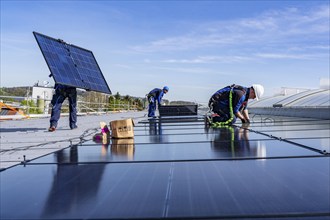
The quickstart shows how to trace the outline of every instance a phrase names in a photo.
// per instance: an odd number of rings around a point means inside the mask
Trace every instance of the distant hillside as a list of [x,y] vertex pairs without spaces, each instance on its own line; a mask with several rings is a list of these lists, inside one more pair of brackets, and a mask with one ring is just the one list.
[[3,87],[1,88],[0,89],[0,95],[3,96],[23,96],[23,97],[27,95],[28,91],[31,91],[31,88],[29,87]]
[[195,105],[196,103],[188,101],[172,101],[171,100],[170,105]]
[[[93,91],[88,91],[90,92],[78,92],[78,97],[81,97],[78,99],[88,102],[99,102],[103,103],[107,102],[112,103],[116,103],[118,104],[122,102],[122,104],[125,103],[134,103],[140,105],[138,106],[142,106],[145,101],[146,103],[145,97],[137,97],[126,95],[122,95],[117,92],[117,93],[110,96],[109,95]],[[4,87],[0,88],[0,96],[11,96],[24,97],[31,96],[32,94],[32,87],[24,86],[20,87]],[[196,103],[185,101],[174,101],[170,102],[166,99],[162,99],[162,102],[166,104],[167,105],[189,105],[194,104]],[[9,100],[11,98],[1,98],[5,100]]]

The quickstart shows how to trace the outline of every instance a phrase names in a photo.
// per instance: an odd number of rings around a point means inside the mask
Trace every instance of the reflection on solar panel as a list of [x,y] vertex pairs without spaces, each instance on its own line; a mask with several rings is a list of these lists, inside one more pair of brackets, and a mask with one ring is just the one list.
[[36,39],[44,57],[49,68],[52,76],[54,77],[55,83],[81,88],[88,90],[111,94],[109,87],[102,73],[92,52],[77,46],[65,43],[63,40],[57,40],[48,36],[35,32],[33,32]]
[[141,121],[135,128],[135,140],[114,140],[108,146],[88,140],[80,145],[74,146],[9,169],[0,173],[1,193],[1,218],[7,219],[167,219],[329,219],[330,215],[330,125],[329,120],[321,120],[284,117],[255,116],[250,126],[236,126],[213,129],[205,125],[204,119],[196,116],[178,118],[172,117]]

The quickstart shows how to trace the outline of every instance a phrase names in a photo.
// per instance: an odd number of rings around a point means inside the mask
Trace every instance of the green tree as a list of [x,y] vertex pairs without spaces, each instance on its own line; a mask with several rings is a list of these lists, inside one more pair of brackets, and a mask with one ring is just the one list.
[[21,100],[21,105],[29,107],[28,108],[28,113],[26,108],[26,110],[24,110],[24,113],[35,114],[42,114],[43,112],[42,110],[38,109],[35,103],[31,100],[27,101],[28,100],[23,100],[22,102]]
[[118,93],[120,92],[117,92],[114,97],[115,97],[116,100],[120,100],[121,98],[120,94]]

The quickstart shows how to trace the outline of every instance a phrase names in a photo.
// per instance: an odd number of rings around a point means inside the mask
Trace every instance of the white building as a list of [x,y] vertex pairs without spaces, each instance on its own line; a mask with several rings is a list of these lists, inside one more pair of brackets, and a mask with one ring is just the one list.
[[49,107],[53,94],[54,89],[51,87],[38,86],[34,86],[32,89],[32,98],[35,102],[39,108],[43,109],[44,114],[47,114],[49,111]]

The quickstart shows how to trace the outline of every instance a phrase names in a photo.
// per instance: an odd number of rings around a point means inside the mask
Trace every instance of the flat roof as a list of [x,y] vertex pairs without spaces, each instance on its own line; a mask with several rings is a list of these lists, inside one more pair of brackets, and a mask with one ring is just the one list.
[[[229,219],[330,219],[330,120],[262,115],[254,115],[249,126],[238,124],[234,126],[213,129],[206,125],[202,115],[186,117],[167,117],[152,119],[145,118],[143,112],[117,114],[111,115],[111,120],[132,117],[137,121],[134,131],[135,135],[134,139],[113,139],[106,145],[92,141],[92,133],[85,135],[90,131],[99,132],[98,125],[100,120],[109,119],[110,116],[93,116],[79,117],[79,130],[69,130],[66,122],[60,122],[63,127],[54,133],[47,133],[34,123],[24,127],[27,132],[46,135],[45,140],[50,142],[45,148],[51,148],[52,152],[21,162],[0,172],[0,215],[1,219]],[[1,135],[16,133],[16,141],[20,142],[20,131],[11,132],[9,128],[1,127]],[[71,147],[67,139],[81,137],[78,142],[71,142]],[[37,146],[28,150],[41,151],[44,146]],[[59,150],[58,143],[65,143]],[[53,139],[64,140],[52,143]],[[9,154],[9,150],[0,154]],[[70,135],[65,140],[64,134]],[[27,120],[22,124],[32,122]]]

